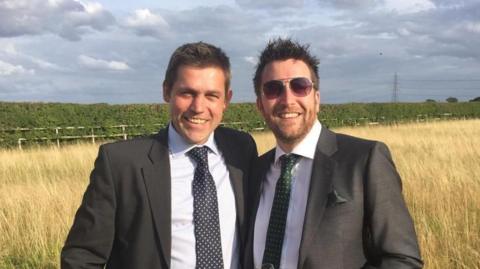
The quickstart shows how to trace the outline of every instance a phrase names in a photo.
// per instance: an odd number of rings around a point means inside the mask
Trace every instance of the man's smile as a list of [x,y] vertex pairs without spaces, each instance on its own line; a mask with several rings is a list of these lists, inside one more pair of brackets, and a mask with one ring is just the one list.
[[282,119],[289,119],[298,117],[302,114],[298,112],[283,112],[281,113],[277,113],[277,116]]
[[187,116],[183,117],[184,119],[185,120],[190,123],[195,124],[203,124],[207,122],[208,120],[200,118],[194,117],[185,117]]

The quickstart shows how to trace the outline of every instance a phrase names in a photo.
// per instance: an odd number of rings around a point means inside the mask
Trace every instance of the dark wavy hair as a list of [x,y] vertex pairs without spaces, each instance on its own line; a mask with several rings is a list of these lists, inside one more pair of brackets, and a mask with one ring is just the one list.
[[319,81],[318,68],[319,62],[318,58],[312,55],[309,50],[310,46],[308,44],[304,45],[301,44],[288,38],[275,38],[277,39],[270,40],[265,48],[261,53],[259,57],[259,61],[257,65],[253,80],[255,92],[258,97],[262,88],[261,81],[261,76],[266,65],[274,61],[293,59],[303,61],[309,67],[315,91],[319,89]]

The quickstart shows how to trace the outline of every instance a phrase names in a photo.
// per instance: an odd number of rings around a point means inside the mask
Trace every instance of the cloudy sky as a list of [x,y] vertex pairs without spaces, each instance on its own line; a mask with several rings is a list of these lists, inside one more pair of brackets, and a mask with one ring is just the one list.
[[291,37],[303,43],[309,43],[314,54],[320,58],[321,94],[323,103],[370,102],[391,102],[396,72],[399,101],[422,101],[426,99],[444,100],[451,95],[463,101],[480,95],[480,0],[303,0],[211,0],[203,1],[185,0],[165,1],[143,0],[132,1],[122,0],[0,0],[0,101],[24,101],[98,103],[161,103],[161,86],[166,65],[173,50],[181,44],[201,40],[222,47],[230,57],[232,63],[234,102],[251,102],[255,100],[251,80],[258,54],[269,39],[276,37]]

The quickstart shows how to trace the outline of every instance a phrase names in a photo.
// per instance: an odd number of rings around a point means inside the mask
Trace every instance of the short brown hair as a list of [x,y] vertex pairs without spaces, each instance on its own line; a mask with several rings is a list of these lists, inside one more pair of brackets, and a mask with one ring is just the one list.
[[163,85],[168,91],[170,91],[177,78],[178,69],[182,66],[205,67],[218,67],[223,70],[225,77],[225,92],[230,88],[231,73],[230,68],[230,62],[228,56],[219,48],[207,43],[201,42],[197,42],[195,43],[187,43],[177,48],[173,53],[171,57],[167,68]]
[[319,79],[318,70],[319,60],[309,52],[309,45],[301,45],[300,43],[293,41],[289,38],[284,39],[280,38],[275,38],[277,39],[270,40],[265,49],[261,52],[254,76],[253,81],[256,95],[259,96],[262,85],[261,84],[261,79],[262,73],[266,65],[274,61],[293,59],[303,61],[309,67],[315,91],[319,89]]

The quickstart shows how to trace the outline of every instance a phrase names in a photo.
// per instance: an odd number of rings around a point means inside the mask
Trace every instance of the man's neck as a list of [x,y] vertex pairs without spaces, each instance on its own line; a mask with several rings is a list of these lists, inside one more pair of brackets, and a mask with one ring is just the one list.
[[321,130],[321,126],[318,120],[312,124],[307,132],[302,136],[295,139],[290,139],[283,137],[278,136],[274,134],[276,139],[277,147],[278,147],[283,151],[288,154],[290,153],[307,138],[307,137],[312,135],[312,129],[314,129],[314,125],[316,131],[314,135],[315,145]]
[[302,141],[301,139],[297,141],[292,142],[290,141],[287,142],[277,139],[277,146],[281,148],[282,150],[283,151],[288,154],[289,153],[291,153],[295,147],[296,146]]

